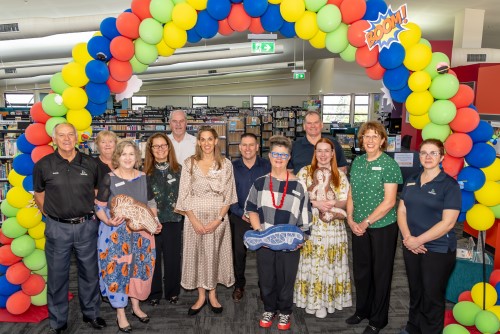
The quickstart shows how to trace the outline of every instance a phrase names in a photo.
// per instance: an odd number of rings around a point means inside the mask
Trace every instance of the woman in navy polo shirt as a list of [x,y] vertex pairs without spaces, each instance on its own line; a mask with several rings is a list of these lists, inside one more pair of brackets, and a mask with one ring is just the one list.
[[410,291],[410,302],[408,323],[400,334],[427,333],[425,334],[442,333],[444,325],[445,301],[445,293],[448,280],[454,266],[456,258],[456,237],[453,228],[457,220],[461,207],[461,194],[459,186],[455,179],[441,171],[439,164],[444,159],[444,148],[441,141],[434,139],[427,139],[420,144],[420,162],[424,169],[420,173],[409,178],[403,188],[397,214],[399,228],[402,234],[403,242],[403,253]]

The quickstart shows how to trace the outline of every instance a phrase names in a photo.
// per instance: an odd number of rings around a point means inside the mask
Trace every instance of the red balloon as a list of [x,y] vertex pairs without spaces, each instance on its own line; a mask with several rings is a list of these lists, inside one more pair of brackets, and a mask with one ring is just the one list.
[[348,31],[347,35],[349,43],[353,46],[358,48],[361,47],[366,46],[365,35],[365,34],[364,30],[368,29],[371,25],[365,20],[360,20],[353,23],[348,27]]
[[378,61],[378,49],[374,47],[371,51],[366,45],[362,47],[361,47],[356,50],[355,58],[357,63],[361,66],[367,68],[374,66]]
[[124,82],[128,81],[131,77],[133,73],[132,64],[128,61],[120,61],[116,59],[112,59],[108,62],[108,66],[110,74],[110,75],[114,80]]
[[37,102],[32,105],[32,106],[30,110],[30,114],[34,122],[43,123],[44,125],[47,121],[47,120],[51,118],[51,116],[45,113],[42,106],[42,102]]
[[23,292],[27,295],[30,296],[34,296],[39,294],[44,290],[46,282],[42,276],[37,274],[31,274],[27,280],[23,283],[21,287]]
[[31,298],[22,291],[17,291],[8,298],[6,304],[6,308],[8,312],[14,315],[18,315],[22,314],[28,310],[31,304]]
[[124,92],[127,86],[127,82],[117,81],[110,76],[107,81],[106,83],[108,86],[111,92],[117,94]]
[[133,13],[139,17],[141,21],[147,18],[152,18],[152,16],[150,12],[150,6],[151,0],[132,0],[131,6],[132,12]]
[[45,129],[45,124],[39,123],[32,123],[26,128],[25,133],[26,138],[28,142],[34,145],[45,145],[52,141],[51,137],[47,134],[47,133]]
[[[461,158],[468,154],[471,150],[473,145],[473,141],[468,134],[457,132],[450,135],[445,141],[444,146],[447,155],[457,158]],[[448,164],[451,164],[451,161],[449,161]]]
[[110,51],[113,57],[120,61],[129,61],[134,55],[135,50],[134,49],[134,45],[131,39],[123,36],[117,36],[111,41],[110,46]]
[[41,145],[34,148],[31,153],[31,158],[35,164],[37,162],[42,158],[45,157],[45,156],[54,152],[54,148],[52,146],[46,145]]
[[252,17],[251,19],[251,23],[249,27],[250,32],[251,32],[255,34],[261,34],[265,32],[264,28],[262,27],[260,17]]
[[116,25],[117,29],[121,35],[131,39],[135,39],[139,38],[139,27],[141,20],[134,13],[128,12],[124,12],[117,16]]
[[332,4],[337,6],[338,7],[340,6],[343,1],[344,0],[328,0],[327,4]]
[[464,84],[460,84],[457,93],[451,98],[449,100],[454,103],[458,110],[458,108],[460,108],[467,107],[473,103],[474,99],[474,90],[469,86]]
[[453,177],[457,176],[462,169],[464,165],[464,159],[461,157],[454,157],[446,153],[442,162],[442,166],[444,170],[445,173],[452,177]]
[[473,130],[478,126],[480,119],[479,114],[474,109],[470,108],[461,108],[457,109],[457,113],[455,117],[449,124],[449,125],[454,132],[469,132]]
[[5,245],[10,245],[12,241],[13,240],[14,240],[13,238],[9,238],[4,235],[0,227],[0,244]]
[[229,25],[227,18],[226,19],[220,20],[219,23],[219,28],[218,32],[222,35],[227,36],[231,35],[234,31]]
[[7,281],[12,284],[18,285],[24,283],[29,278],[31,274],[31,270],[26,267],[22,261],[12,265],[7,269],[6,274]]
[[367,76],[373,80],[381,80],[383,77],[386,70],[386,69],[381,66],[378,61],[373,66],[365,69]]
[[464,291],[461,293],[460,294],[458,298],[458,302],[464,301],[468,301],[473,302],[472,295],[471,297],[471,292],[470,290],[468,291]]
[[342,22],[347,23],[345,24],[350,24],[359,20],[363,17],[366,11],[366,4],[365,0],[343,0],[340,6],[340,10],[342,15]]
[[245,11],[242,3],[236,4],[233,3],[228,18],[227,18],[229,26],[234,30],[240,32],[246,31],[249,27],[251,23],[251,18]]
[[500,282],[500,269],[494,269],[490,275],[489,279],[489,283],[494,287],[496,287],[497,283]]
[[11,252],[11,245],[5,245],[1,247],[0,248],[0,264],[5,266],[9,266],[21,261],[22,258],[17,256]]

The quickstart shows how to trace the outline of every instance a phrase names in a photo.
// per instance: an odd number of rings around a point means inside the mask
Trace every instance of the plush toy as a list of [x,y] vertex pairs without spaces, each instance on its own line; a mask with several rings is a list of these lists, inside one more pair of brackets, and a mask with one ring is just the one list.
[[250,250],[256,250],[263,246],[275,251],[294,251],[298,246],[304,242],[303,232],[296,225],[284,224],[280,224],[269,227],[263,232],[251,230],[244,233],[244,245]]
[[[336,195],[330,183],[331,173],[330,169],[322,167],[315,170],[312,177],[313,181],[312,185],[308,188],[309,196],[310,200],[318,201],[331,200],[336,200]],[[328,211],[322,212],[321,210],[319,217],[322,221],[326,222],[330,222],[335,219],[345,219],[347,215],[345,210],[338,208],[334,207]]]
[[113,198],[111,204],[111,216],[114,217],[118,216],[124,218],[129,228],[134,231],[139,231],[144,230],[152,234],[156,231],[157,223],[153,214],[149,208],[144,204],[135,200],[131,197],[123,194],[120,194]]

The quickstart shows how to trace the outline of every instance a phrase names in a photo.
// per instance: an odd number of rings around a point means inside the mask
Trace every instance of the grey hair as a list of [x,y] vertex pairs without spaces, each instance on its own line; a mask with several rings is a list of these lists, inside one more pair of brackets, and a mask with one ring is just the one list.
[[53,139],[56,138],[56,130],[59,126],[63,124],[66,125],[70,126],[74,131],[76,137],[78,138],[78,134],[77,130],[73,124],[66,122],[62,123],[59,123],[55,125],[52,131],[52,137]]
[[180,109],[176,109],[176,110],[171,111],[169,117],[170,115],[169,119],[171,119],[174,113],[182,113],[183,115],[185,120],[187,120],[187,114],[185,110]]

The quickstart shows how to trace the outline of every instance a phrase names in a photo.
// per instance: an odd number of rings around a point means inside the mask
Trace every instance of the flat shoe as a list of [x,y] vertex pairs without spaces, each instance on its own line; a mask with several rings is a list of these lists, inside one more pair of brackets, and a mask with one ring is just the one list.
[[119,324],[118,320],[117,318],[116,322],[119,329],[119,331],[126,333],[131,333],[132,331],[132,326],[131,328],[130,323],[128,326],[124,327],[120,327]]
[[132,315],[138,319],[142,323],[148,323],[150,320],[149,316],[147,315],[143,317],[141,317],[134,313],[133,309],[132,311]]
[[213,313],[218,314],[222,313],[223,309],[223,307],[222,306],[218,307],[214,307],[207,298],[209,307],[211,309]]
[[366,318],[360,316],[356,314],[353,315],[345,320],[346,323],[350,325],[353,325],[358,324],[363,320]]
[[152,306],[156,306],[160,304],[160,300],[158,299],[151,299],[149,302],[150,305]]
[[179,297],[178,296],[174,296],[169,298],[169,303],[172,304],[177,304],[179,300]]
[[189,316],[193,316],[199,313],[207,303],[207,300],[205,300],[205,302],[197,309],[191,308],[193,307],[189,308],[188,313]]

